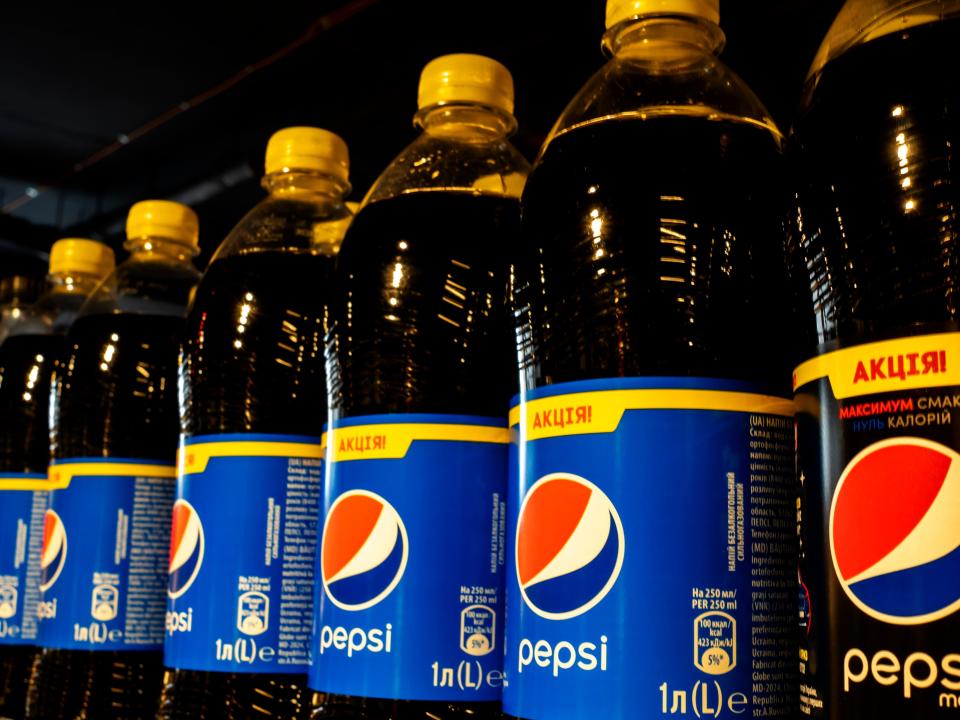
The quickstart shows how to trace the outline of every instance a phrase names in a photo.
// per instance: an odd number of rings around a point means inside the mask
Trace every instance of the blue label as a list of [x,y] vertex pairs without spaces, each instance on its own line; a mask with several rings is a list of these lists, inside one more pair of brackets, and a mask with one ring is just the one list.
[[508,569],[504,712],[517,717],[571,720],[589,717],[790,717],[795,711],[796,620],[795,529],[792,403],[761,394],[740,383],[695,379],[605,379],[562,384],[529,393],[511,412],[512,442]]
[[39,597],[39,565],[47,494],[37,489],[46,486],[46,474],[0,473],[0,644],[33,644],[37,636],[37,605]]
[[326,456],[329,462],[323,506],[325,521],[318,561],[318,597],[309,685],[317,690],[344,695],[412,700],[498,701],[502,684],[503,593],[502,588],[503,541],[508,433],[504,421],[450,415],[384,415],[338,421],[328,435]]
[[76,458],[57,461],[50,466],[51,491],[45,516],[40,564],[39,645],[48,648],[106,651],[125,650],[137,651],[160,650],[163,641],[164,593],[175,467],[137,459]]
[[228,434],[192,437],[183,441],[171,544],[164,662],[170,667],[204,671],[264,673],[306,673],[313,607],[313,588],[321,475],[321,444],[319,438],[287,435]]

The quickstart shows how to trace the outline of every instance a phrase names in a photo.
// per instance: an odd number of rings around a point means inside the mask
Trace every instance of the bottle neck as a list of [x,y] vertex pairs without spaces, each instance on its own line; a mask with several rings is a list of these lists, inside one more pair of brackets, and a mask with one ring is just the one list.
[[675,66],[696,62],[699,57],[718,55],[725,43],[724,33],[716,24],[705,19],[682,16],[653,16],[637,18],[620,23],[609,29],[603,39],[604,49],[614,57],[649,63]]
[[321,203],[342,202],[343,197],[350,192],[350,184],[338,178],[318,171],[296,171],[291,171],[270,173],[264,176],[261,183],[264,188],[273,196],[284,199],[295,199],[307,202]]
[[130,238],[125,242],[124,247],[131,255],[130,259],[135,261],[158,260],[183,264],[190,264],[191,259],[199,253],[199,249],[193,245],[172,239],[152,236]]
[[516,129],[516,120],[511,114],[480,105],[472,104],[444,104],[423,108],[414,116],[414,125],[421,128],[425,134],[441,137],[449,137],[463,140],[486,141],[508,138]]
[[49,291],[57,295],[66,295],[89,296],[97,286],[102,279],[98,276],[80,272],[59,272],[48,275]]

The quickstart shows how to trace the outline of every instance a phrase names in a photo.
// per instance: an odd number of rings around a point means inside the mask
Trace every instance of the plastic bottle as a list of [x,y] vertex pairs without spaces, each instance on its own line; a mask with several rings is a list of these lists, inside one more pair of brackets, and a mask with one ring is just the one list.
[[716,57],[724,43],[717,0],[609,0],[603,45],[610,58],[566,108],[547,138],[523,195],[521,235],[514,282],[521,392],[511,411],[513,450],[508,501],[507,613],[504,712],[515,717],[561,720],[590,717],[638,718],[703,714],[790,716],[796,707],[795,528],[792,415],[787,384],[789,363],[782,342],[788,297],[784,290],[780,133],[754,93]]
[[0,344],[5,338],[11,322],[15,322],[22,311],[30,306],[43,293],[45,281],[42,276],[35,276],[20,270],[15,270],[13,274],[0,278]]
[[64,335],[83,300],[113,268],[113,250],[97,241],[82,239],[64,239],[56,242],[51,250],[47,292],[35,305],[9,304],[0,347],[0,459],[0,627],[0,718],[22,718],[29,675],[36,651],[38,582],[49,457],[48,411],[51,382],[64,353]]
[[50,505],[46,512],[40,576],[39,654],[33,668],[26,717],[37,720],[121,720],[144,720],[155,717],[162,676],[165,593],[178,431],[177,364],[188,298],[200,275],[190,261],[197,254],[198,217],[188,207],[168,201],[148,201],[135,204],[128,215],[126,249],[131,253],[85,302],[67,337],[67,361],[57,377],[51,423]]
[[802,712],[811,718],[890,717],[906,720],[949,717],[960,704],[960,668],[954,640],[960,630],[960,576],[957,572],[960,519],[953,468],[960,457],[960,420],[955,405],[960,378],[958,239],[960,200],[957,148],[960,141],[960,81],[953,70],[960,31],[960,2],[852,0],[843,6],[813,63],[788,147],[795,200],[790,247],[798,301],[805,321],[806,359],[795,371],[801,499],[801,592],[805,613],[800,659]]
[[309,715],[306,681],[321,473],[321,436],[326,414],[323,337],[335,257],[352,215],[342,199],[349,191],[347,146],[337,135],[317,128],[295,127],[279,131],[269,140],[263,185],[269,194],[241,220],[217,251],[199,287],[188,321],[182,368],[182,457],[170,555],[169,605],[165,651],[166,672],[160,714],[164,720],[261,718],[296,719]]
[[[313,718],[483,718],[499,716],[503,614],[501,529],[506,473],[506,412],[512,385],[505,295],[509,251],[515,239],[519,216],[518,197],[529,168],[507,139],[514,129],[512,77],[500,63],[476,55],[450,55],[432,61],[422,70],[416,124],[423,132],[377,179],[345,239],[337,264],[337,296],[327,348],[330,407],[323,506],[325,521],[318,558],[318,594],[310,685],[315,691]],[[452,678],[458,667],[470,685],[457,686]]]

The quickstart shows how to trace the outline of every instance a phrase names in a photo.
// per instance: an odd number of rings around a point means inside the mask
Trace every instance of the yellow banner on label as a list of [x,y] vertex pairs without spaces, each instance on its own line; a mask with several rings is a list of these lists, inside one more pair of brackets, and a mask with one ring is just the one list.
[[83,463],[65,463],[51,465],[48,469],[48,482],[45,489],[51,490],[67,488],[74,477],[97,476],[124,477],[143,477],[176,478],[176,468],[171,465],[164,465],[143,463],[107,462],[85,462]]
[[399,423],[362,425],[334,429],[327,433],[331,462],[376,459],[399,459],[405,457],[414,441],[452,441],[503,444],[509,443],[509,432],[507,428],[476,425],[435,423]]
[[838,399],[915,389],[960,385],[960,333],[939,333],[865,344],[839,350],[808,360],[796,368],[793,375],[793,386],[795,390],[819,379],[828,378],[834,395]]
[[752,413],[793,417],[794,405],[790,400],[772,396],[742,392],[678,389],[635,389],[627,390],[592,391],[542,398],[523,403],[510,410],[510,427],[522,425],[525,439],[532,440],[575,435],[615,432],[625,412],[629,410],[692,410]]
[[204,473],[210,460],[219,457],[288,457],[321,459],[323,455],[323,446],[319,443],[277,442],[264,441],[225,441],[219,442],[199,443],[181,446],[178,456],[178,465],[181,475]]
[[51,490],[51,485],[48,476],[38,477],[24,477],[25,474],[6,474],[0,473],[0,491],[34,491],[38,490],[42,491]]

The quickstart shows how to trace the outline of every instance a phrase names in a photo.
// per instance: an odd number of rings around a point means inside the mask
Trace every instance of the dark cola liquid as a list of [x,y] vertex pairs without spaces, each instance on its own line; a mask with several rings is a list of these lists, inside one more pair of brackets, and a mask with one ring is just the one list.
[[[805,321],[806,357],[864,343],[959,330],[960,290],[960,171],[957,150],[960,139],[960,77],[954,72],[960,21],[950,20],[910,28],[874,39],[835,58],[810,82],[787,149],[797,198],[791,225],[790,249],[798,303]],[[798,388],[798,458],[804,484],[800,566],[810,613],[805,634],[803,692],[806,714],[821,718],[847,717],[948,718],[956,714],[957,696],[942,659],[953,656],[959,625],[955,611],[924,622],[901,624],[882,621],[852,602],[840,584],[832,556],[830,536],[831,511],[841,475],[858,454],[880,442],[931,442],[960,451],[960,419],[954,409],[951,422],[898,431],[892,416],[845,419],[841,413],[861,403],[916,402],[959,391],[957,387],[927,388],[837,399],[826,378]],[[924,688],[905,689],[904,672],[896,684],[877,682],[869,672],[860,680],[846,682],[844,668],[848,657],[854,678],[861,658],[930,658],[936,674]],[[898,571],[896,583],[908,595],[940,597],[930,583],[914,585],[923,565]],[[898,519],[876,514],[882,528],[893,527]],[[871,540],[876,532],[865,522],[859,535]],[[919,486],[919,479],[904,473],[904,487]]]
[[[453,191],[412,193],[366,206],[351,226],[338,258],[338,291],[327,355],[334,413],[340,417],[382,413],[443,413],[503,417],[512,391],[510,338],[505,306],[508,254],[516,236],[519,211],[517,200]],[[461,720],[499,717],[499,703],[450,703],[352,697],[315,693],[313,720]]]
[[556,137],[547,147],[528,182],[523,199],[522,241],[517,258],[515,297],[523,381],[527,388],[584,379],[657,375],[746,379],[787,392],[790,366],[788,299],[783,291],[781,163],[779,140],[768,130],[745,122],[674,115],[647,118],[624,117],[583,125]]
[[[186,435],[196,435],[245,432],[320,436],[327,416],[323,359],[324,301],[332,281],[333,257],[290,252],[258,252],[229,257],[212,264],[199,287],[190,316],[184,350],[183,386],[185,414],[182,422]],[[306,718],[309,712],[304,674],[218,673],[168,668],[164,678],[164,688],[159,717],[163,720],[230,719],[271,717],[287,719]],[[238,319],[243,314],[247,320],[238,331]]]
[[[212,265],[199,286],[188,324],[184,356],[184,432],[189,435],[245,432],[311,435],[320,436],[327,413],[323,361],[324,303],[332,281],[333,257],[304,253],[258,252],[229,257]],[[238,319],[243,313],[248,319],[238,331]]]
[[960,21],[955,20],[922,26],[874,40],[832,60],[812,82],[788,146],[798,203],[793,225],[792,248],[807,322],[808,354],[819,343],[872,340],[928,325],[955,327],[960,306],[960,261],[957,256],[960,212],[960,76],[954,72],[956,39],[960,37]]
[[[48,425],[50,384],[54,370],[63,353],[64,341],[61,336],[35,335],[18,335],[6,339],[0,348],[0,472],[23,473],[45,473],[49,460],[49,432]],[[19,718],[23,716],[27,688],[25,680],[29,675],[37,650],[33,645],[2,645],[0,649],[0,717]]]
[[338,296],[328,357],[333,408],[340,417],[381,413],[451,413],[498,417],[504,415],[513,386],[505,305],[507,258],[517,233],[518,201],[506,198],[457,192],[416,192],[368,205],[352,224],[338,259]]
[[4,429],[0,436],[0,472],[16,472],[45,473],[49,462],[49,430],[48,423],[51,379],[64,350],[64,337],[55,335],[17,335],[8,338],[0,347],[0,423]]
[[[76,321],[67,339],[67,359],[58,379],[58,423],[53,458],[90,457],[134,458],[169,463],[174,460],[178,441],[177,362],[184,321],[179,317],[116,314],[85,316]],[[34,665],[30,686],[28,718],[39,720],[152,720],[155,716],[162,678],[162,652],[131,651],[103,652],[41,649]]]
[[[82,457],[113,457],[134,458],[169,463],[174,460],[179,436],[179,409],[177,399],[177,366],[184,321],[179,317],[130,314],[88,315],[77,320],[68,336],[68,358],[57,386],[58,423],[54,430],[56,442],[53,448],[55,459]],[[104,369],[106,356],[111,361]]]
[[37,652],[37,647],[30,645],[11,645],[3,649],[0,661],[0,717],[9,718],[22,718],[25,707],[27,690],[27,683]]

